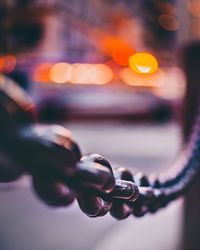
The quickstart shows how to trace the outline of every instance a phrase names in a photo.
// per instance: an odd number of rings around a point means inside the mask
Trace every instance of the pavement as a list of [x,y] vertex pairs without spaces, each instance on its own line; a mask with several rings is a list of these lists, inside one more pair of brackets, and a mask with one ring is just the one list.
[[[183,200],[180,199],[154,215],[148,215],[143,218],[138,218],[131,217],[123,221],[117,221],[108,214],[105,217],[93,219],[89,218],[81,212],[76,202],[68,208],[54,209],[47,206],[37,199],[36,195],[32,191],[29,179],[25,178],[20,181],[10,185],[1,184],[0,189],[0,250],[119,250],[123,249],[130,250],[178,250],[181,240],[181,235],[183,211]],[[128,167],[133,171],[141,171],[148,174],[154,172],[161,172],[167,169],[172,163],[180,149],[181,142],[180,130],[178,124],[172,123],[162,125],[154,124],[149,125],[135,124],[127,124],[122,122],[108,123],[99,122],[97,123],[69,123],[65,125],[73,132],[81,147],[83,154],[88,153],[97,152],[103,155],[115,166],[124,166]]]

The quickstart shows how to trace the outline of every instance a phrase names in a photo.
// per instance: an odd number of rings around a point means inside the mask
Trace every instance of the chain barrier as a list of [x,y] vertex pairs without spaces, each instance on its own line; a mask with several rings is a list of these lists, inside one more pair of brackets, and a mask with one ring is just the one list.
[[1,119],[0,142],[0,149],[1,153],[4,157],[4,161],[0,161],[0,181],[5,182],[12,181],[27,173],[32,175],[33,187],[38,196],[46,203],[53,206],[65,206],[71,204],[76,198],[80,208],[84,213],[90,217],[94,217],[103,216],[109,212],[114,218],[121,219],[127,218],[131,214],[139,218],[149,212],[154,213],[159,209],[164,207],[169,203],[183,194],[190,186],[200,171],[200,113],[198,116],[194,130],[190,140],[180,157],[168,172],[157,177],[153,176],[147,177],[141,173],[133,174],[126,168],[119,168],[113,169],[108,161],[103,157],[97,154],[82,156],[78,145],[74,142],[70,131],[59,125],[39,125],[35,123],[35,113],[34,105],[25,92],[11,81],[0,75],[0,115]]

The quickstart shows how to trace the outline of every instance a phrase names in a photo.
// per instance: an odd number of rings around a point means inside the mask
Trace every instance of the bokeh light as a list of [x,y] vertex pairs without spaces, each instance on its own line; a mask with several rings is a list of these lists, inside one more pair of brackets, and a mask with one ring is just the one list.
[[161,27],[166,30],[171,31],[175,31],[179,28],[179,24],[177,18],[173,15],[167,14],[163,14],[158,17],[158,21]]
[[76,84],[106,84],[112,80],[113,78],[113,73],[110,67],[104,64],[85,64],[77,63],[72,65],[72,73],[71,75],[70,82]]
[[62,62],[54,64],[50,70],[49,75],[50,80],[55,83],[65,83],[69,81],[71,77],[72,67],[70,64]]
[[136,53],[132,55],[129,59],[129,67],[134,71],[137,73],[142,74],[148,74],[156,72],[158,69],[158,63],[156,59],[152,54],[143,52],[141,53]]
[[131,86],[142,87],[160,87],[163,83],[163,77],[164,75],[162,70],[158,70],[156,73],[150,74],[139,74],[135,72],[128,67],[121,69],[120,74],[120,76],[123,82]]
[[105,36],[102,41],[101,43],[102,47],[102,48],[106,54],[111,55],[112,55],[113,50],[116,48],[120,47],[124,45],[124,41],[121,40],[123,39],[113,36]]
[[92,84],[96,73],[95,71],[95,67],[94,66],[90,64],[85,64],[77,63],[72,65],[72,71],[71,75],[70,82],[78,84]]
[[12,55],[7,55],[0,57],[0,72],[4,73],[8,73],[12,72],[15,68],[16,66],[16,57]]
[[129,62],[129,57],[135,53],[134,49],[128,46],[124,45],[122,45],[118,46],[120,45],[117,46],[113,49],[112,54],[113,60],[117,63],[122,66],[128,66]]
[[33,81],[38,82],[45,83],[49,83],[51,81],[49,77],[50,71],[53,65],[52,63],[42,63],[38,65],[34,68],[33,73]]
[[110,82],[113,78],[114,76],[113,72],[110,67],[104,64],[96,64],[95,67],[95,73],[96,73],[93,81],[95,81],[92,83],[97,84],[106,84]]
[[163,83],[161,87],[162,88],[155,88],[153,91],[154,93],[162,98],[170,100],[177,100],[177,99],[181,100],[184,96],[186,88],[186,81],[185,76],[181,69],[176,67],[171,67],[173,68],[169,68],[165,69],[163,76]]
[[194,1],[189,1],[187,5],[188,10],[192,16],[199,18],[200,18],[200,2],[196,0]]
[[55,83],[57,84],[62,83],[85,84],[106,84],[110,82],[114,77],[114,74],[112,70],[108,65],[104,64],[97,64],[77,63],[71,64],[63,62],[60,62],[55,64],[47,63],[43,63],[36,66],[33,72],[33,79],[35,82],[48,83]]

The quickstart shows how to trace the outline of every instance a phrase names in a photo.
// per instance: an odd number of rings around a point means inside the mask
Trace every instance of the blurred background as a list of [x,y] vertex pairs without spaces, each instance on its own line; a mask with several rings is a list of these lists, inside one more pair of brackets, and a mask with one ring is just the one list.
[[[13,79],[29,92],[36,104],[39,114],[40,122],[49,123],[60,123],[72,131],[81,147],[83,153],[96,152],[105,156],[115,166],[128,166],[133,172],[141,171],[147,174],[164,171],[169,167],[181,149],[182,139],[180,122],[182,106],[185,89],[185,77],[179,66],[177,55],[184,43],[200,37],[200,0],[142,0],[138,1],[118,0],[75,0],[71,1],[59,0],[2,0],[0,4],[0,73]],[[183,221],[183,201],[179,200],[154,215],[149,215],[142,219],[130,218],[121,222],[116,221],[109,215],[99,219],[87,218],[79,209],[77,203],[66,209],[52,209],[41,203],[32,192],[30,180],[26,177],[13,184],[1,184],[0,189],[0,250],[100,250],[135,249],[174,250],[181,249]]]

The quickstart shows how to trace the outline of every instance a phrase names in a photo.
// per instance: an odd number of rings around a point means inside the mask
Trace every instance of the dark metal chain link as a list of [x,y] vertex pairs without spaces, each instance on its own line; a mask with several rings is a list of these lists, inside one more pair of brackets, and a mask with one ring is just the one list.
[[86,214],[91,217],[103,216],[109,212],[114,217],[118,219],[123,219],[132,214],[135,216],[140,217],[149,212],[154,213],[159,209],[164,207],[169,203],[183,194],[191,185],[200,172],[200,111],[193,130],[193,134],[179,158],[169,171],[154,178],[152,176],[148,177],[140,173],[132,174],[128,169],[122,168],[113,169],[108,161],[103,157],[97,154],[86,155],[82,157],[78,146],[73,140],[70,132],[61,126],[55,125],[38,125],[34,123],[33,115],[34,111],[33,104],[22,90],[13,83],[3,78],[0,81],[0,113],[1,121],[0,138],[0,151],[8,161],[0,162],[0,181],[11,181],[17,179],[22,174],[27,173],[32,176],[34,190],[43,201],[50,205],[57,206],[64,206],[72,203],[76,198],[82,211]]
[[[104,201],[110,201],[110,206],[106,209],[110,211],[111,215],[118,219],[123,219],[127,217],[131,214],[140,217],[149,212],[154,213],[159,209],[164,207],[169,203],[184,194],[198,176],[200,171],[200,111],[199,113],[191,137],[188,143],[178,159],[168,172],[160,175],[156,178],[149,178],[140,173],[134,175],[128,170],[124,168],[112,169],[109,162],[104,158],[96,154],[85,156],[80,160],[88,164],[91,162],[96,162],[108,168],[114,174],[115,180],[115,184],[113,187],[112,191],[105,195],[99,194],[99,196]],[[82,203],[79,202],[81,209],[89,215],[93,217],[95,216],[84,210]],[[107,205],[102,202],[102,210]],[[95,215],[96,216],[102,216],[101,213]]]

